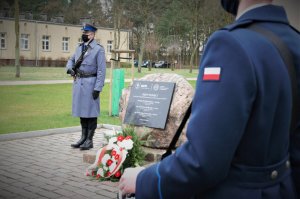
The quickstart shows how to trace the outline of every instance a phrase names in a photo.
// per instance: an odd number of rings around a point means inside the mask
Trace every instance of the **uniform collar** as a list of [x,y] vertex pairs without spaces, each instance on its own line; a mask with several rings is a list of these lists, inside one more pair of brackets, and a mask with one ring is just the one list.
[[236,20],[237,20],[243,15],[249,11],[256,8],[268,5],[271,5],[268,3],[259,3],[261,4],[256,4],[249,7],[243,11],[238,15],[236,16]]
[[94,48],[97,44],[96,40],[94,38],[93,41],[88,45],[92,48]]
[[261,21],[285,23],[287,24],[289,23],[288,20],[286,13],[283,7],[269,4],[267,5],[261,6],[253,8],[244,13],[243,15],[238,18],[236,22],[238,23],[242,23],[246,21]]
[[267,5],[254,8],[249,10],[241,16],[233,23],[221,29],[225,29],[230,31],[240,27],[244,27],[247,26],[252,23],[257,22],[261,22],[282,23],[290,25],[289,24],[288,19],[285,11],[282,6],[277,6],[271,4]]

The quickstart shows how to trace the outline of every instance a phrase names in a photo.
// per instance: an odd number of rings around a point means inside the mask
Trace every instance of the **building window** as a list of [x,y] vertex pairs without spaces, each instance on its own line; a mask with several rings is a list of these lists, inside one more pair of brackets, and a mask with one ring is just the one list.
[[62,51],[65,52],[69,52],[69,37],[63,37],[62,40]]
[[111,52],[112,48],[113,41],[112,40],[108,40],[107,43],[107,52]]
[[0,49],[5,49],[6,47],[6,33],[0,33]]
[[29,34],[21,34],[21,50],[29,50]]
[[44,35],[43,34],[42,41],[42,50],[45,51],[49,51],[50,49],[50,36]]

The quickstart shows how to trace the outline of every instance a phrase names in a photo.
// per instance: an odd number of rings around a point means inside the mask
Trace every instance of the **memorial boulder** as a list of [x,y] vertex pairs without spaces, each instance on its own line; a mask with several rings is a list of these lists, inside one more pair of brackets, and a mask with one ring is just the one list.
[[[170,103],[169,112],[165,123],[164,128],[154,128],[141,125],[134,125],[135,130],[140,139],[144,141],[143,145],[147,147],[159,149],[163,149],[168,147],[188,108],[192,100],[194,93],[194,89],[185,78],[179,75],[175,74],[165,74],[150,74],[143,77],[139,79],[139,81],[156,82],[162,82],[160,83],[168,82],[175,83],[174,92],[172,89],[172,94],[170,97]],[[119,116],[122,122],[123,128],[130,124],[124,123],[127,119],[125,117],[132,88],[133,84],[132,84],[127,88],[123,90],[122,95],[120,101],[120,112]],[[185,136],[186,127],[185,127],[177,143],[177,146],[181,144],[186,141],[186,134]],[[160,121],[160,116],[156,118]],[[160,110],[158,110],[155,114],[159,113]],[[134,92],[137,93],[136,89]],[[127,115],[128,118],[128,112]]]

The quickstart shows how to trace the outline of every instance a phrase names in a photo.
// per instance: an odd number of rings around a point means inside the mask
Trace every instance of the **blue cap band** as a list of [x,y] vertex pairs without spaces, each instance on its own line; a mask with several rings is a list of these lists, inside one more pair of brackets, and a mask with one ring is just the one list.
[[87,24],[83,26],[82,30],[86,31],[90,31],[94,32],[98,29],[93,26],[88,24]]

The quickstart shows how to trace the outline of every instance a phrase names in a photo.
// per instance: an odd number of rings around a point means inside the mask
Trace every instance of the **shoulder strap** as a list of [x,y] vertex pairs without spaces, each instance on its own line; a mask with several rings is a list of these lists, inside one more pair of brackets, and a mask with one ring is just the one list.
[[172,149],[174,149],[178,139],[179,139],[181,133],[191,113],[192,101],[191,103],[187,110],[183,119],[174,136],[168,148],[164,154],[162,155],[161,160],[163,160],[163,159],[171,154],[172,154]]
[[85,46],[87,47],[84,47],[84,43],[80,44],[82,45],[82,52],[80,56],[74,65],[74,68],[75,72],[78,70],[81,65],[82,61],[83,63],[84,56],[89,47],[89,44],[94,40],[90,40],[92,41],[89,41],[87,45]]
[[296,128],[298,119],[298,115],[296,115],[300,112],[299,107],[299,98],[297,94],[297,80],[295,66],[293,62],[293,58],[291,53],[286,44],[276,35],[272,32],[256,24],[253,24],[247,27],[247,28],[263,35],[270,41],[272,42],[279,52],[285,64],[289,74],[292,88],[292,96],[293,100],[292,109],[292,118],[291,123],[290,130],[291,134],[295,129]]

